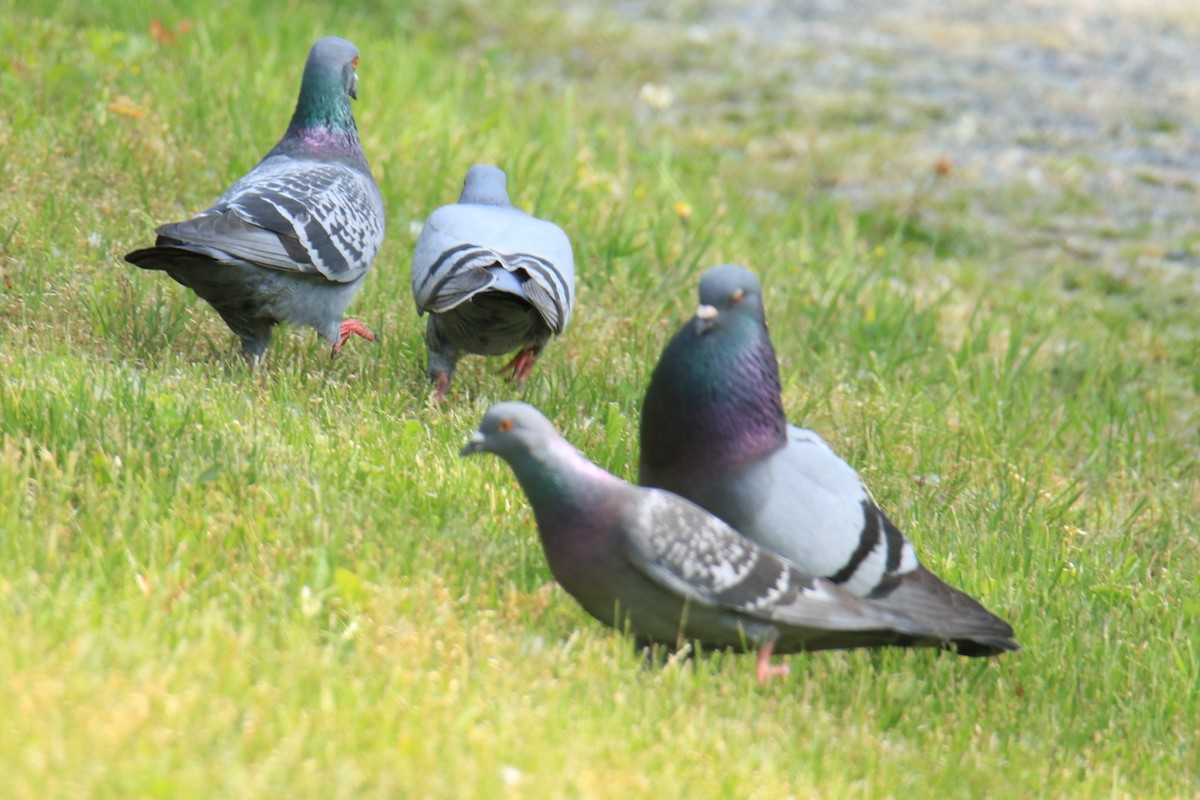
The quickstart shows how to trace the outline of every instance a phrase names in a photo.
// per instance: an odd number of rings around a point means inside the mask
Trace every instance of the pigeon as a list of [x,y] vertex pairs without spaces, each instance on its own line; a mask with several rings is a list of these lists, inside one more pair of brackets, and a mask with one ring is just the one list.
[[812,650],[887,646],[942,646],[948,638],[936,616],[930,625],[850,593],[829,580],[810,577],[788,561],[754,544],[702,508],[667,491],[637,487],[596,466],[566,441],[536,408],[517,401],[494,404],[462,449],[462,456],[482,451],[496,454],[508,463],[532,505],[545,555],[554,578],[592,617],[619,630],[630,630],[640,643],[679,647],[692,640],[714,649],[757,650],[757,680],[786,675],[786,665],[771,665],[771,654]]
[[225,191],[212,207],[187,220],[158,226],[156,246],[130,252],[124,259],[146,270],[161,270],[208,302],[241,340],[242,354],[252,370],[270,343],[273,328],[281,322],[312,327],[338,352],[352,334],[374,342],[375,337],[359,320],[341,319],[381,247],[385,225],[383,201],[360,144],[349,99],[357,99],[358,48],[344,38],[324,37],[314,44],[306,63],[295,112],[283,138],[254,168]]
[[639,485],[669,490],[696,503],[762,547],[791,560],[803,573],[827,579],[847,592],[947,632],[961,656],[986,656],[1019,649],[1010,626],[968,595],[946,584],[920,563],[913,545],[872,500],[858,475],[818,434],[789,424],[784,414],[777,362],[766,325],[760,283],[750,271],[733,264],[708,270],[699,283],[700,305],[694,317],[670,340],[653,372],[644,398],[640,432]]
[[415,245],[411,279],[418,316],[428,312],[426,342],[429,355],[428,377],[435,382],[435,401],[445,398],[459,358],[462,352],[491,356],[520,350],[502,370],[519,383],[525,380],[552,333],[558,335],[566,329],[574,303],[574,260],[570,242],[560,227],[512,207],[507,193],[505,172],[492,165],[474,165],[468,171],[458,203],[440,207],[429,216]]

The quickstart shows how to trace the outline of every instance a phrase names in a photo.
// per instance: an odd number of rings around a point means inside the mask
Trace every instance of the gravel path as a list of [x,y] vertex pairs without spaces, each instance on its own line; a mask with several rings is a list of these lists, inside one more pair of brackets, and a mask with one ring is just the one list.
[[863,114],[851,124],[906,129],[905,146],[860,170],[839,174],[836,189],[858,203],[913,196],[914,187],[940,159],[954,177],[933,189],[969,196],[968,211],[997,235],[1012,236],[1032,257],[1088,259],[1117,271],[1153,266],[1170,272],[1200,274],[1200,215],[1196,200],[1200,174],[1200,2],[1189,0],[753,0],[700,1],[621,0],[606,11],[634,29],[632,47],[669,38],[700,44],[720,42],[729,62],[693,62],[663,78],[679,96],[730,73],[767,76],[784,90],[777,101],[801,109],[839,95],[847,103],[863,103]]

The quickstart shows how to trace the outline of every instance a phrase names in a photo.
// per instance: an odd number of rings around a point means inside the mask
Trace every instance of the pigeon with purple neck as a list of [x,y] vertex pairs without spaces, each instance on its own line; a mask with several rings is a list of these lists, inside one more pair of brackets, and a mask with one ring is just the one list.
[[628,630],[641,642],[677,647],[693,640],[708,648],[755,651],[758,681],[787,674],[786,665],[771,664],[772,654],[828,649],[896,646],[940,646],[946,642],[946,631],[851,594],[828,580],[807,576],[788,561],[759,547],[695,504],[668,492],[634,486],[595,465],[564,439],[538,410],[524,403],[504,402],[491,407],[461,453],[491,452],[508,463],[531,504],[548,565],[557,582],[595,619],[623,631]]
[[357,98],[359,52],[353,44],[336,36],[318,40],[308,55],[294,115],[282,139],[253,169],[224,192],[212,207],[188,220],[160,225],[155,246],[128,253],[126,260],[146,270],[161,270],[209,303],[241,341],[241,353],[252,369],[265,353],[275,327],[282,322],[312,328],[338,351],[352,334],[374,341],[375,337],[360,321],[342,318],[380,248],[386,226],[382,198],[362,149],[349,100]]
[[872,500],[855,470],[840,458],[817,433],[788,424],[783,407],[778,366],[766,325],[761,286],[753,273],[738,265],[723,265],[710,270],[700,279],[698,312],[670,340],[653,372],[643,402],[640,438],[639,484],[669,490],[698,504],[762,547],[788,559],[806,574],[822,577],[850,593],[938,630],[961,656],[987,656],[1018,649],[1011,626],[963,592],[946,584],[919,562],[914,546]]

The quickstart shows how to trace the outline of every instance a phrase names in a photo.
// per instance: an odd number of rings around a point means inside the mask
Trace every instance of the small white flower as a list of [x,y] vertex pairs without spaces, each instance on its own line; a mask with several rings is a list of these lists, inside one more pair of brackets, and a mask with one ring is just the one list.
[[320,613],[323,605],[321,598],[314,593],[308,585],[304,585],[301,590],[300,597],[300,605],[301,613],[306,617],[311,618]]
[[521,770],[515,767],[508,765],[504,765],[500,771],[501,779],[505,786],[512,787],[518,785],[524,775]]
[[674,95],[670,87],[648,82],[643,84],[639,92],[639,100],[648,107],[657,110],[661,110],[670,106],[674,101]]

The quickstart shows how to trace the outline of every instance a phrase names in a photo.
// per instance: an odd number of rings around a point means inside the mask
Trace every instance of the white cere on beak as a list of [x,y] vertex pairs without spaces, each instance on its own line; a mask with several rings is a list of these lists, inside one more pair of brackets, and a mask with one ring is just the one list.
[[718,309],[714,306],[706,304],[701,304],[697,309],[695,317],[694,327],[696,336],[701,336],[705,334],[714,327],[719,313]]

